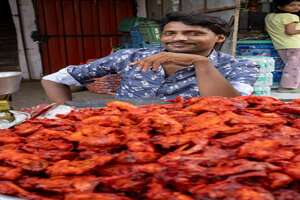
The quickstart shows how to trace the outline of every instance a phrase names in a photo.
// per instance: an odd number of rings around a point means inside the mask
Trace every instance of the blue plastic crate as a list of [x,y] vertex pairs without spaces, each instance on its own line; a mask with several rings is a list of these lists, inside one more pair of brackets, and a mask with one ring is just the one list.
[[131,26],[129,27],[130,31],[131,32],[140,32],[139,27],[137,26]]
[[132,43],[141,44],[143,41],[142,36],[139,30],[138,26],[130,26],[130,34]]
[[138,36],[131,36],[131,39],[132,43],[136,43],[141,44],[143,41],[141,36],[140,35]]
[[273,44],[256,44],[250,43],[252,44],[237,44],[236,51],[237,55],[242,56],[265,56],[278,57],[278,54],[276,49],[275,51]]
[[281,78],[282,74],[283,71],[281,70],[276,70],[272,72],[273,76],[273,85],[279,85],[280,83]]
[[143,45],[141,44],[127,43],[125,43],[124,46],[126,49],[131,48],[143,48]]

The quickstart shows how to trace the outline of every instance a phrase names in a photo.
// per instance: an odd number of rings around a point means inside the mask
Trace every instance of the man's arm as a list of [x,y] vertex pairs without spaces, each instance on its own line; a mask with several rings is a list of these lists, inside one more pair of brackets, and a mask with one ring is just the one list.
[[71,90],[69,86],[51,81],[42,79],[41,82],[42,85],[49,99],[53,102],[61,104],[64,104],[64,101],[71,101],[72,99]]
[[194,63],[196,74],[198,81],[199,92],[202,97],[213,96],[231,97],[242,96],[215,67],[208,58],[204,57],[203,61],[198,61]]
[[215,67],[208,58],[203,56],[190,54],[174,53],[166,52],[163,52],[150,56],[139,61],[131,63],[131,65],[138,65],[136,70],[140,70],[147,71],[152,66],[152,70],[156,71],[160,65],[173,63],[174,64],[186,65],[187,66],[194,65],[196,72],[196,74],[198,81],[199,92],[201,96],[214,96],[233,97],[241,95]]

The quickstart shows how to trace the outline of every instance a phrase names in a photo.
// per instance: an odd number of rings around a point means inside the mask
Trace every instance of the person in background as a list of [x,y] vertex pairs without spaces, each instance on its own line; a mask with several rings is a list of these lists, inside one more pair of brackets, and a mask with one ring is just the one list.
[[87,64],[75,66],[71,65],[55,73],[43,77],[41,82],[47,95],[51,101],[62,104],[66,101],[70,101],[72,97],[69,85],[86,85],[92,83],[94,78],[100,77],[110,74],[120,73],[121,77],[119,86],[116,92],[115,99],[126,98],[150,98],[173,99],[180,95],[183,98],[202,96],[202,97],[213,96],[234,97],[242,95],[250,95],[253,91],[253,86],[259,74],[259,66],[248,60],[240,60],[230,55],[214,50],[215,44],[223,42],[229,34],[227,23],[220,18],[197,12],[183,13],[185,12],[173,12],[168,14],[160,21],[162,33],[161,40],[164,48],[147,49],[143,48],[137,49],[122,49],[108,56]]
[[276,3],[276,9],[275,13],[268,14],[265,18],[265,23],[266,29],[272,40],[274,47],[278,52],[279,56],[281,57],[285,64],[282,75],[280,85],[277,92],[282,93],[300,93],[300,27],[299,18],[298,14],[300,10],[300,0],[278,0]]

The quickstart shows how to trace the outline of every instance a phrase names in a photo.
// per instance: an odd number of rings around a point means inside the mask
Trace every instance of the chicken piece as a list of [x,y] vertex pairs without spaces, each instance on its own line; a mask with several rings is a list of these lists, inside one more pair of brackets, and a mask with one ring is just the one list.
[[94,136],[92,137],[107,135],[105,134],[114,133],[116,129],[117,128],[112,127],[108,127],[95,125],[84,125],[80,127],[76,129],[76,131],[70,134],[67,138],[70,141],[79,141],[86,137],[87,137]]
[[[221,114],[217,115],[216,113],[212,112],[207,112],[202,114],[201,114],[192,118],[187,122],[185,127],[184,132],[199,131],[205,130],[208,129],[213,133],[230,133],[230,134],[239,132],[245,129],[245,127],[243,126],[229,126],[224,122],[228,122],[231,119],[240,116],[232,112],[226,112],[225,114]],[[212,138],[215,135],[211,135]]]
[[161,154],[160,153],[152,152],[135,152],[123,151],[117,158],[112,161],[115,163],[122,164],[139,163],[152,163],[156,161],[156,160],[160,158]]
[[171,118],[167,115],[159,114],[150,114],[145,116],[144,120],[143,120],[139,123],[139,127],[143,128],[141,129],[146,129],[150,127],[154,129],[157,132],[165,135],[168,136],[181,134],[183,130],[183,125],[177,121]]
[[157,163],[149,163],[145,164],[140,164],[136,165],[138,164],[133,165],[133,166],[132,170],[138,173],[145,173],[154,175],[155,174],[159,173],[164,170],[166,169],[166,167]]
[[[230,198],[238,200],[271,200],[275,200],[275,197],[269,192],[260,187],[255,187],[254,189],[252,188],[244,187],[240,189],[233,192],[230,196]],[[228,199],[227,197],[226,199]]]
[[34,133],[42,128],[42,124],[35,124],[28,122],[23,122],[23,123],[19,125],[14,127],[15,131],[14,132],[18,135],[23,136],[27,136],[32,134],[33,133]]
[[130,111],[134,109],[138,108],[138,107],[132,104],[127,102],[117,101],[113,101],[105,103],[107,107],[112,108],[117,108],[122,111]]
[[111,133],[112,134],[108,134],[96,137],[91,136],[82,138],[79,142],[80,145],[88,146],[99,147],[116,146],[120,146],[125,145],[124,143],[125,141],[123,140],[122,142],[122,137],[118,136],[117,134]]
[[164,148],[168,149],[175,146],[180,146],[191,143],[191,142],[197,138],[197,140],[203,138],[205,139],[207,136],[207,132],[203,131],[203,132],[198,131],[200,132],[188,132],[184,134],[178,135],[167,136],[157,135],[150,139],[150,142],[154,143],[152,144],[157,144],[162,146]]
[[[265,125],[270,126],[280,124],[284,124],[288,121],[286,120],[278,114],[274,113],[264,113],[259,111],[247,110],[242,113],[242,115],[236,115],[236,117],[232,117],[227,121],[231,124],[248,124]],[[229,114],[229,112],[225,113],[228,114]],[[235,114],[230,114],[233,115]]]
[[207,173],[212,175],[219,176],[226,176],[230,175],[237,174],[249,171],[258,171],[262,170],[273,171],[281,170],[282,168],[280,167],[267,162],[262,162],[252,161],[244,159],[241,159],[237,160],[232,160],[234,161],[223,163],[225,164],[224,166],[221,162],[220,165],[220,166],[210,168],[210,169]]
[[33,141],[28,140],[28,142],[24,145],[24,149],[27,151],[32,152],[35,150],[41,149],[50,150],[54,150],[69,151],[73,150],[74,146],[74,144],[68,141],[62,140],[31,140]]
[[300,108],[299,103],[288,103],[286,104],[282,106],[281,106],[280,110],[281,110],[288,113],[294,113],[299,115],[300,113]]
[[133,164],[109,164],[101,167],[97,167],[95,170],[97,175],[102,176],[117,176],[131,173],[133,170],[134,169],[138,168],[139,165]]
[[149,142],[145,140],[143,141],[130,141],[126,143],[128,150],[134,152],[155,152],[155,147]]
[[258,180],[263,184],[263,186],[266,188],[274,189],[283,188],[294,181],[294,179],[287,175],[279,172],[270,172],[267,177]]
[[42,124],[43,126],[43,127],[47,128],[64,127],[66,127],[63,129],[68,130],[66,129],[72,130],[74,125],[75,125],[75,122],[71,120],[67,119],[50,119],[44,118],[42,119],[38,119],[28,120],[28,122],[36,124]]
[[87,173],[93,170],[97,167],[100,167],[110,162],[113,158],[113,156],[109,155],[96,155],[91,158],[86,160],[72,161],[66,160],[62,160],[53,164],[52,166],[47,167],[47,169],[46,173],[52,176],[74,175],[82,175]]
[[242,185],[234,181],[226,181],[226,180],[207,185],[203,184],[191,188],[189,191],[191,193],[195,196],[195,199],[210,199],[243,200],[249,200],[247,199],[256,200],[275,200],[274,196],[269,192],[261,187],[250,187]]
[[131,200],[131,198],[125,196],[120,194],[108,193],[80,193],[78,194],[68,194],[66,195],[64,200]]
[[75,158],[77,154],[76,152],[66,151],[59,150],[55,150],[37,149],[39,150],[33,149],[28,149],[27,147],[26,151],[27,151],[35,155],[36,155],[42,159],[43,159],[50,162],[56,162],[62,160],[71,160]]
[[12,129],[7,128],[5,129],[0,129],[0,135],[1,137],[8,136],[16,135],[17,136],[13,131]]
[[23,152],[22,150],[22,146],[25,144],[21,143],[17,144],[13,143],[8,143],[10,144],[0,145],[0,152],[3,150],[12,150],[16,151]]
[[166,189],[163,185],[159,183],[159,180],[154,180],[148,185],[150,188],[147,193],[147,198],[153,200],[191,200],[195,199],[193,198],[192,197],[182,193],[173,191],[169,189]]
[[172,110],[167,113],[171,118],[179,122],[184,125],[185,125],[185,123],[191,120],[191,118],[195,117],[197,115],[193,112],[190,112],[178,110]]
[[290,147],[294,145],[292,141],[291,140],[279,139],[275,140],[265,139],[261,139],[263,140],[258,140],[247,143],[243,145],[239,148],[238,156],[246,158],[253,158],[261,160],[272,159],[273,161],[276,160],[288,160],[295,156],[292,149],[287,147]]
[[122,123],[122,121],[120,117],[119,116],[107,115],[102,115],[98,116],[94,116],[87,118],[84,119],[76,125],[79,127],[80,127],[84,125],[95,125],[102,126],[117,127],[121,125]]
[[[257,179],[262,179],[267,177],[269,175],[264,171],[250,171],[252,172],[247,172],[240,174],[232,175],[230,176],[225,180],[230,181],[235,181],[239,183],[242,183],[251,185],[249,178],[254,178],[257,183]],[[256,185],[258,184],[253,184]]]
[[254,109],[257,110],[268,110],[268,108],[273,107],[277,107],[281,105],[285,105],[285,102],[284,102],[272,97],[260,96],[250,95],[248,96],[240,96],[233,98],[238,100],[245,101],[249,104],[248,108]]
[[23,153],[15,150],[9,149],[4,149],[0,151],[0,160],[7,164],[15,167],[19,167],[23,169],[23,170],[27,170],[33,172],[41,172],[46,169],[47,165],[48,167],[48,162],[42,159],[36,155],[27,153]]
[[59,131],[46,128],[42,128],[42,129],[29,136],[28,137],[29,140],[45,140],[46,137],[49,140],[66,139],[72,132],[67,130],[65,131]]
[[150,180],[150,178],[143,173],[135,173],[133,174],[128,174],[117,176],[103,177],[99,177],[100,183],[105,186],[113,189],[119,191],[121,191],[126,192],[124,191],[131,192],[138,192],[136,193],[143,192],[146,188],[146,186]]
[[176,191],[187,191],[192,187],[201,184],[205,184],[209,181],[208,177],[206,173],[207,169],[204,167],[198,165],[197,166],[195,162],[189,161],[188,162],[185,166],[181,166],[177,168],[166,168],[160,172],[155,174],[155,178],[159,179],[161,183],[163,183],[167,184],[169,188],[171,188]]
[[296,180],[300,181],[300,162],[295,162],[295,163],[283,161],[284,162],[280,162],[280,166],[283,168],[282,171],[283,172],[290,176]]
[[209,140],[207,139],[198,140],[197,138],[196,142],[194,137],[193,142],[194,143],[196,144],[192,146],[191,146],[188,144],[182,146],[175,150],[175,152],[180,153],[182,155],[188,155],[193,154],[199,152],[204,149],[207,144],[208,144]]
[[219,145],[223,147],[236,147],[242,144],[258,138],[262,138],[264,135],[264,134],[268,129],[265,127],[260,127],[252,130],[246,131],[245,131],[232,135],[231,135],[221,138],[211,140],[211,143],[214,145]]
[[118,109],[114,108],[103,108],[93,109],[88,107],[80,110],[73,110],[69,113],[65,115],[66,114],[57,114],[56,117],[58,117],[61,119],[68,119],[77,122],[82,120],[93,116],[106,115],[112,115],[119,116],[123,113]]
[[99,182],[97,177],[92,175],[87,175],[85,176],[60,176],[48,178],[43,178],[39,179],[38,177],[25,177],[21,179],[18,181],[19,185],[20,186],[27,189],[41,189],[45,191],[49,191],[54,192],[61,194],[68,193],[90,193],[94,191]]
[[45,197],[37,195],[33,193],[27,191],[16,185],[12,182],[8,181],[0,181],[0,194],[2,194],[16,197],[23,198],[29,200],[54,200],[51,198]]
[[290,189],[280,189],[272,191],[273,195],[274,195],[276,200],[294,200],[298,198],[299,198],[300,194],[300,192],[296,190]]
[[0,166],[0,179],[15,180],[19,178],[22,174],[22,169],[20,168],[15,168],[3,166]]
[[183,109],[183,111],[187,111],[196,113],[209,112],[213,112],[220,113],[228,111],[237,111],[245,109],[248,105],[248,103],[244,101],[242,101],[238,99],[232,99],[221,97],[215,96],[211,96],[213,97],[203,98],[201,100],[194,104],[190,105]]
[[0,144],[17,144],[22,143],[26,141],[26,138],[22,137],[18,135],[11,129],[0,129]]
[[119,132],[125,135],[125,136],[128,141],[133,140],[145,140],[150,138],[151,136],[151,135],[147,133],[150,131],[150,128],[147,130],[141,128],[137,126],[126,126],[119,128]]
[[91,152],[86,154],[88,155],[87,156],[91,153],[94,154],[94,153],[99,154],[111,154],[118,153],[125,148],[122,147],[124,146],[110,146],[100,147],[94,146],[90,146],[79,144],[76,149],[77,150],[81,151],[80,154],[84,153],[82,152],[84,151]]
[[1,133],[0,134],[0,144],[13,144],[13,143],[17,144],[21,143],[26,142],[26,138],[18,136],[18,135],[12,132],[8,132],[4,133],[5,132]]
[[228,161],[228,160],[231,156],[230,154],[223,150],[216,147],[206,147],[203,153],[194,154],[188,155],[183,155],[177,152],[171,152],[162,157],[158,160],[158,163],[171,167],[176,167],[176,168],[184,166],[188,161],[192,161],[196,163],[197,165],[208,166],[212,166],[216,165],[220,162],[225,160]]
[[[294,140],[295,139],[299,139],[300,137],[300,130],[299,130],[296,128],[292,127],[285,125],[275,125],[277,126],[273,126],[270,128],[269,129],[267,137],[270,139],[290,139]],[[293,126],[295,124],[291,125]],[[296,121],[295,119],[294,122]]]
[[293,127],[299,129],[300,129],[300,119],[295,119],[294,121],[293,119],[292,126]]
[[221,124],[223,124],[223,120],[214,112],[206,112],[201,114],[200,114],[192,118],[187,122],[186,123],[185,127],[184,132],[194,131],[198,131],[200,130],[209,128],[213,128],[220,125]]
[[165,188],[165,186],[158,180],[154,178],[153,178],[151,182],[148,186],[150,188],[147,192],[147,197],[148,199],[159,200],[168,200],[171,195],[172,195],[173,191],[169,189]]

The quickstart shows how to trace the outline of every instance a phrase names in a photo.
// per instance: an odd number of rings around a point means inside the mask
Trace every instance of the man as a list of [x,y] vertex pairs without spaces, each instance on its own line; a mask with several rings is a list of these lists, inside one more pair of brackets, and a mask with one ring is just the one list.
[[47,94],[51,101],[62,104],[66,101],[71,100],[71,92],[68,85],[85,85],[92,83],[91,79],[103,76],[107,74],[120,73],[121,77],[120,85],[117,90],[115,98],[151,98],[174,99],[177,95],[186,98],[196,96],[214,96],[233,97],[241,95],[250,95],[253,91],[253,86],[258,76],[259,70],[259,66],[252,62],[245,60],[237,60],[233,56],[218,52],[213,49],[216,43],[221,43],[226,39],[227,33],[227,23],[218,17],[209,16],[205,14],[196,12],[187,13],[179,12],[174,12],[169,14],[161,20],[162,35],[161,39],[164,49],[122,49],[113,54],[88,64],[76,66],[69,66],[56,73],[46,76],[42,79],[42,84]]

